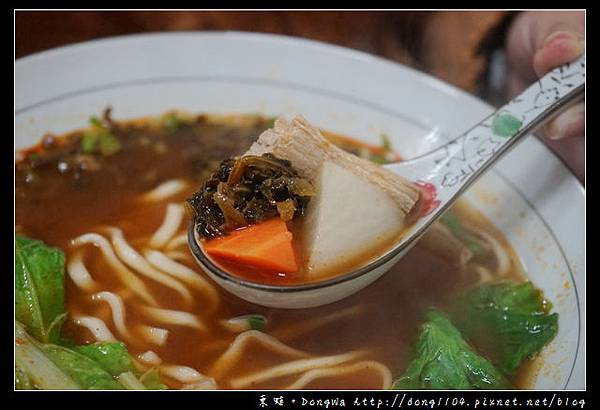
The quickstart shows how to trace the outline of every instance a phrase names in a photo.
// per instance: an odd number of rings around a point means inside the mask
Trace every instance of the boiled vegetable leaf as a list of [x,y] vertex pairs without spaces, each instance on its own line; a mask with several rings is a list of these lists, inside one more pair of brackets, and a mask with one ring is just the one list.
[[488,361],[483,357],[477,354],[473,349],[463,338],[460,333],[444,315],[433,310],[427,313],[426,321],[421,327],[421,332],[416,345],[416,356],[413,360],[404,374],[394,382],[392,389],[502,389],[509,388],[510,384],[500,372]]
[[20,365],[15,365],[15,388],[18,390],[30,390],[34,388],[29,377],[24,369]]
[[28,384],[34,388],[43,389],[58,389],[63,390],[78,389],[82,388],[75,381],[50,359],[43,349],[44,344],[40,343],[28,334],[22,324],[15,320],[15,363],[21,374],[16,374],[17,377],[27,377],[28,383],[26,384],[16,379],[15,387],[26,389]]
[[42,342],[57,342],[60,336],[60,328],[65,318],[64,299],[64,266],[65,258],[63,252],[58,249],[49,247],[39,241],[20,236],[15,236],[15,315],[17,320],[24,324],[28,332]]
[[48,344],[41,343],[28,334],[18,320],[15,324],[15,386],[19,389],[96,389],[110,390],[119,389],[134,389],[139,390],[168,388],[161,382],[158,372],[148,372],[139,378],[133,367],[133,361],[124,344],[119,342],[102,342],[84,346]]
[[106,370],[96,361],[82,354],[68,348],[57,345],[49,344],[42,347],[43,352],[63,371],[79,385],[84,389],[121,389],[122,387],[113,377],[110,373]]
[[72,350],[91,359],[98,363],[101,367],[112,375],[117,376],[124,372],[133,371],[134,369],[133,361],[124,343],[120,342],[98,342],[93,344],[76,346]]
[[147,387],[130,371],[120,374],[117,378],[118,382],[126,389],[131,390],[147,390]]
[[[15,245],[15,387],[19,389],[121,389],[128,385],[118,382],[124,374],[131,384],[148,389],[143,382],[137,378],[132,359],[123,343],[117,342],[101,342],[79,346],[68,340],[61,338],[60,331],[66,315],[64,304],[64,254],[58,249],[49,247],[39,241],[16,235]],[[158,373],[147,377],[153,388],[167,388],[161,383]]]
[[458,299],[453,308],[452,318],[463,334],[501,370],[507,374],[514,374],[524,359],[538,353],[558,332],[558,314],[548,314],[551,307],[541,291],[535,288],[531,282],[519,283],[508,281],[483,284],[474,288]]
[[154,369],[149,370],[140,376],[140,381],[145,385],[147,389],[152,390],[164,390],[169,388],[162,382],[158,371],[155,367]]

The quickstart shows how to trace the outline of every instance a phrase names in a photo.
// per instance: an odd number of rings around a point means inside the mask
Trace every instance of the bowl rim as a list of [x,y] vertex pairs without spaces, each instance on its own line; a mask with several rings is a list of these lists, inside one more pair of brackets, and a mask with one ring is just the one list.
[[[62,58],[65,51],[73,52],[78,51],[92,42],[94,46],[107,45],[113,45],[113,42],[126,42],[140,38],[152,38],[186,36],[192,35],[204,39],[245,39],[250,38],[271,43],[285,43],[307,47],[316,47],[329,52],[335,53],[342,57],[358,59],[376,64],[382,64],[422,77],[426,77],[427,83],[453,94],[456,99],[466,99],[471,104],[475,103],[481,107],[485,106],[492,109],[493,107],[479,98],[428,74],[407,66],[365,52],[318,41],[282,35],[234,31],[216,31],[206,32],[179,31],[169,32],[143,33],[108,37],[59,47],[31,54],[15,60],[15,69],[17,73],[24,63],[38,64],[37,58],[45,57]],[[583,368],[582,376],[577,382],[585,385],[585,342],[586,328],[585,324],[586,264],[583,258],[583,265],[577,265],[572,276],[575,294],[580,293],[584,296],[584,301],[581,305],[577,303],[577,311],[581,310],[580,317],[581,321],[577,337],[577,348],[584,350],[573,358],[573,366],[565,384],[564,388],[569,388],[569,384],[573,383],[571,379],[574,370]],[[546,155],[550,154],[562,164],[564,174],[568,179],[573,188],[580,192],[585,205],[585,186],[574,175],[563,159],[547,146],[536,138],[535,147],[543,151]],[[540,210],[537,200],[527,193],[519,191],[522,198],[528,202],[533,210],[547,227],[557,245],[562,249],[564,245],[558,234],[561,228],[555,227],[545,215],[541,214],[544,210]],[[497,173],[505,180],[512,182],[512,174],[503,172]],[[562,256],[570,269],[574,262],[570,258],[568,253]],[[15,86],[19,86],[19,78],[15,78]],[[585,248],[582,255],[585,259]],[[580,344],[579,338],[584,339]],[[585,236],[585,230],[581,234]],[[17,139],[15,133],[15,144]]]

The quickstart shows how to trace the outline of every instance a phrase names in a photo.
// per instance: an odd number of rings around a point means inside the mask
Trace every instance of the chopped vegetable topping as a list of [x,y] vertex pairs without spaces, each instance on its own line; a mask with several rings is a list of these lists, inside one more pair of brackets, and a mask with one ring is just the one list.
[[397,155],[394,151],[392,147],[391,142],[389,138],[386,134],[381,134],[381,146],[376,149],[371,149],[368,156],[366,158],[376,163],[381,164],[386,164],[397,161],[398,159]]
[[258,330],[260,331],[264,330],[267,321],[265,317],[261,315],[249,315],[248,317],[248,321],[250,325],[250,329],[253,330]]
[[89,154],[98,152],[106,156],[111,155],[117,152],[121,149],[121,142],[111,133],[109,128],[106,124],[96,117],[91,117],[89,121],[91,126],[91,129],[85,132],[81,140],[81,149],[83,153]]
[[197,231],[203,238],[215,238],[240,227],[260,222],[278,215],[284,221],[288,221],[297,216],[302,215],[309,200],[316,193],[313,187],[307,179],[300,178],[290,162],[278,158],[270,154],[259,156],[245,156],[222,161],[218,169],[203,185],[201,190],[188,199],[188,204],[196,220]]
[[25,325],[28,332],[43,342],[57,342],[60,337],[60,329],[65,318],[64,301],[64,269],[65,257],[63,252],[59,249],[49,247],[39,241],[21,236],[16,236],[15,241],[15,317]]
[[170,132],[174,132],[178,130],[184,123],[177,115],[176,113],[172,112],[168,113],[162,117],[162,124],[164,128],[165,128]]
[[262,331],[266,326],[267,320],[265,316],[257,314],[250,314],[232,318],[227,320],[223,322],[223,325],[230,330],[236,332],[240,333],[249,330],[257,330]]

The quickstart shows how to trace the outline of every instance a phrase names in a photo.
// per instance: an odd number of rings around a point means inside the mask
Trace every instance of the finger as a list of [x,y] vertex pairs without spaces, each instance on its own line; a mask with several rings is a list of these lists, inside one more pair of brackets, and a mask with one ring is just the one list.
[[582,37],[576,33],[567,31],[558,31],[549,35],[544,41],[542,45],[536,52],[533,59],[533,66],[537,75],[541,76],[556,67],[572,61],[581,55],[584,51],[584,41]]
[[571,170],[580,181],[585,182],[585,140],[581,138],[573,138],[557,140],[551,140],[544,137],[543,142],[556,154],[558,155]]
[[579,103],[561,114],[544,126],[544,134],[549,138],[554,140],[580,137],[585,135],[585,111],[583,103]]
[[[519,83],[527,85],[552,68],[552,64],[560,65],[565,63],[564,59],[570,57],[574,54],[572,47],[568,46],[563,50],[564,44],[559,44],[563,41],[554,33],[570,33],[579,39],[583,39],[585,16],[583,12],[568,12],[530,11],[519,13],[513,23],[508,35],[506,48],[509,72],[511,77],[517,78]],[[534,57],[543,49],[545,45],[549,45],[548,51],[539,54],[539,62],[534,61]],[[515,82],[511,96],[525,87],[519,88]],[[559,45],[550,44],[554,34]]]

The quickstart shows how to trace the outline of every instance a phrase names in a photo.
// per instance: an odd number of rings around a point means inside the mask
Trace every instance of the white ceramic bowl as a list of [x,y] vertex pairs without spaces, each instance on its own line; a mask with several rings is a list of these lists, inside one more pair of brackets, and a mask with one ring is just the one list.
[[[485,103],[449,85],[411,69],[363,53],[315,42],[279,36],[229,32],[138,35],[88,42],[33,55],[16,61],[15,90],[15,147],[19,148],[33,144],[46,132],[60,133],[85,126],[90,114],[100,113],[105,106],[112,105],[117,119],[156,115],[172,109],[217,113],[260,113],[268,115],[303,115],[318,126],[376,144],[382,131],[390,136],[395,147],[407,158],[427,152],[493,110]],[[531,280],[546,293],[560,315],[558,336],[544,349],[534,384],[535,389],[585,389],[585,193],[582,187],[557,158],[536,138],[529,138],[509,154],[466,194],[469,201],[501,229],[517,250]]]

